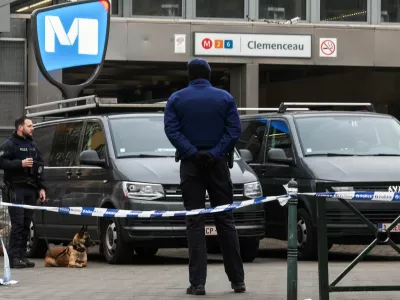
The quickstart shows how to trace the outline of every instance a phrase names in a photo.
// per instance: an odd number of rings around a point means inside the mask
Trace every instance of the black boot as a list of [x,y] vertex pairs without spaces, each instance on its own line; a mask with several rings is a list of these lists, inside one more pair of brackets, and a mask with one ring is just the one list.
[[10,260],[10,268],[26,268],[27,266],[27,264],[22,260],[18,258],[14,258]]
[[242,283],[233,284],[232,282],[231,287],[233,289],[235,293],[242,293],[246,291],[246,287],[244,283],[245,282],[240,282]]
[[30,261],[25,257],[24,256],[21,260],[24,262],[26,263],[24,264],[28,265],[26,266],[30,268],[35,267],[35,263],[31,261]]
[[191,286],[187,288],[187,294],[198,295],[205,295],[205,289],[204,285],[192,286],[191,284]]

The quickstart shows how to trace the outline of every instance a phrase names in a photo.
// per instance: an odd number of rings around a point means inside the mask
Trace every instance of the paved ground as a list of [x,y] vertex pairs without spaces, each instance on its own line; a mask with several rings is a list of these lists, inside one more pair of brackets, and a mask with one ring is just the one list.
[[[185,295],[185,290],[188,284],[187,279],[187,253],[185,248],[177,250],[162,250],[153,260],[144,261],[136,257],[133,264],[116,266],[107,264],[101,256],[94,254],[90,256],[90,265],[85,269],[51,268],[43,268],[43,260],[35,260],[37,265],[34,269],[16,270],[12,269],[12,279],[21,281],[17,285],[5,287],[0,285],[0,299],[42,300],[46,299],[59,300],[73,299],[114,300],[138,299],[142,300],[159,299],[194,299],[194,296]],[[275,300],[286,299],[286,258],[284,249],[285,243],[264,239],[259,257],[252,263],[245,264],[246,280],[248,290],[247,294],[234,294],[231,290],[225,275],[220,255],[210,255],[207,288],[207,295],[202,299],[230,299]],[[359,265],[348,274],[339,285],[392,284],[400,284],[399,271],[400,260],[393,251],[386,247],[381,246],[364,262]],[[298,299],[318,299],[317,270],[317,263],[303,261],[299,263],[298,275],[299,279],[298,288]],[[359,252],[362,247],[347,247],[335,245],[330,254],[330,275],[332,281]],[[400,292],[377,292],[365,293],[358,292],[354,293],[332,293],[330,299],[344,299],[348,300],[363,299],[399,299]],[[3,262],[1,257],[0,268],[3,269]]]

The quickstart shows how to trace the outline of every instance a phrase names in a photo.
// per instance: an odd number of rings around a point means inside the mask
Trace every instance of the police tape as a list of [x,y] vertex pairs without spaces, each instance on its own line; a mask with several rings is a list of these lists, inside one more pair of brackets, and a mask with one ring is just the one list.
[[312,196],[322,198],[334,198],[348,200],[400,202],[400,192],[386,192],[368,191],[346,192],[329,192],[307,193],[296,193],[288,189],[289,194],[279,196],[261,197],[254,199],[234,202],[229,205],[223,205],[214,207],[191,210],[175,211],[169,211],[155,210],[149,211],[127,210],[108,208],[86,207],[61,207],[37,206],[4,202],[0,202],[0,205],[18,207],[26,209],[42,210],[64,214],[75,215],[98,217],[131,218],[143,218],[166,217],[176,217],[192,215],[211,214],[226,211],[234,210],[248,206],[275,201],[279,201],[281,206],[285,206],[291,197],[302,196]]
[[313,196],[325,198],[332,198],[348,200],[374,201],[378,201],[399,202],[400,200],[400,192],[390,192],[368,191],[344,191],[340,192],[329,192],[307,193],[299,193],[296,195]]
[[75,215],[98,217],[130,218],[142,218],[165,217],[176,217],[192,215],[210,214],[224,211],[228,211],[237,209],[252,205],[274,201],[278,201],[283,207],[287,203],[291,196],[287,195],[282,195],[284,196],[260,197],[255,199],[233,202],[232,204],[200,209],[179,211],[165,211],[157,210],[147,211],[127,210],[107,208],[87,207],[61,207],[37,206],[4,202],[0,202],[0,205],[16,207],[20,207],[26,209],[42,210],[52,212],[57,212],[62,214]]

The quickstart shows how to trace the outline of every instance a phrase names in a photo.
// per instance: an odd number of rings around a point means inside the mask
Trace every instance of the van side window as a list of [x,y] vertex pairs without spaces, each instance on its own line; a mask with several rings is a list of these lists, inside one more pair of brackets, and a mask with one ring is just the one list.
[[50,126],[40,127],[34,129],[34,140],[38,147],[42,155],[44,162],[45,166],[49,166],[49,159],[51,151],[56,125],[52,125]]
[[267,151],[270,149],[274,149],[279,148],[284,150],[286,154],[287,157],[289,158],[293,157],[292,143],[288,126],[284,121],[279,120],[275,120],[270,123],[272,124],[271,125],[267,141]]
[[83,122],[73,122],[69,123],[63,123],[57,124],[51,152],[49,160],[49,166],[72,166],[76,165],[78,151],[79,139],[83,124]]
[[102,128],[99,122],[88,122],[85,131],[84,139],[83,140],[82,151],[87,150],[94,150],[97,152],[100,159],[104,159],[105,157],[105,136]]
[[253,157],[253,162],[259,163],[263,161],[264,157],[264,152],[262,148],[263,143],[263,139],[265,135],[265,130],[267,126],[267,120],[242,120],[242,131],[241,136],[236,144],[236,147],[238,150],[243,149],[247,149],[252,153]]

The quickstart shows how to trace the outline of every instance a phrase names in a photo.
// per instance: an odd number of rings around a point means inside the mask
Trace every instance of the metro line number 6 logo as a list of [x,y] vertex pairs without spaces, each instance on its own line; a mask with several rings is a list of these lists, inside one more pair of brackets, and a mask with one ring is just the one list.
[[214,41],[215,43],[210,39],[208,38],[204,38],[201,43],[203,48],[207,50],[212,48],[214,43],[214,47],[217,49],[232,49],[233,47],[233,40],[224,40],[218,39]]

